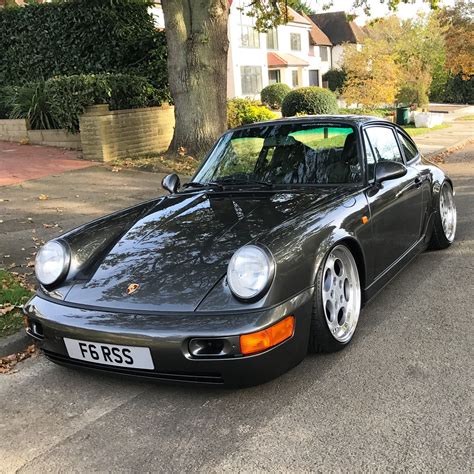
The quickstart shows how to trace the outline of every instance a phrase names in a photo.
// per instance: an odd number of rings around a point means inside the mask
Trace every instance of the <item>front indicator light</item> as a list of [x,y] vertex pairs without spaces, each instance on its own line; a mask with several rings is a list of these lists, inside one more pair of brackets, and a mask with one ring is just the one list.
[[242,335],[240,337],[240,347],[242,355],[248,355],[264,351],[284,341],[292,336],[294,332],[295,319],[294,316],[287,316],[287,317],[267,329],[253,333]]

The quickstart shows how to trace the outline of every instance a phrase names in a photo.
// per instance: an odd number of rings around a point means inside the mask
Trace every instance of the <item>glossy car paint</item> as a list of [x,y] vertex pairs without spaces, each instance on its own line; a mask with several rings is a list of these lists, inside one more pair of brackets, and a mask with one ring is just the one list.
[[[440,186],[447,178],[439,168],[426,162],[419,155],[408,164],[406,176],[380,183],[366,182],[356,185],[316,187],[283,191],[277,189],[215,190],[189,190],[153,200],[103,218],[67,233],[60,238],[71,250],[72,260],[65,282],[53,288],[42,288],[24,309],[31,321],[41,323],[43,334],[36,335],[50,358],[60,363],[78,363],[68,359],[62,338],[66,337],[101,342],[150,347],[156,366],[154,374],[137,371],[129,374],[163,379],[244,385],[265,381],[285,371],[299,362],[306,354],[316,272],[329,249],[341,241],[350,247],[357,262],[361,279],[363,304],[375,294],[414,256],[425,248],[429,240]],[[258,301],[242,302],[234,297],[227,286],[225,276],[228,262],[236,249],[252,241],[272,251],[276,264],[275,279],[268,291]],[[238,335],[263,329],[290,314],[296,315],[296,328],[293,338],[263,353],[243,358],[236,347],[231,357],[194,359],[186,349],[192,337],[229,337],[232,345]],[[361,138],[365,127],[376,125],[395,127],[387,122],[365,117],[300,117],[291,121],[352,125]],[[135,282],[140,287],[132,294],[127,294],[127,287]],[[359,139],[359,154],[364,157],[363,140]],[[109,367],[90,366],[90,368],[119,371]],[[209,380],[204,374],[214,374]]]

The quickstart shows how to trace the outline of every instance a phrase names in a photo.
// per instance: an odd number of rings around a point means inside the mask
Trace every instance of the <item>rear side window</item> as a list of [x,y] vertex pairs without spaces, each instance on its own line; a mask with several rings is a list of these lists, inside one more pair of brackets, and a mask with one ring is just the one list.
[[391,128],[374,126],[367,128],[366,132],[373,150],[377,162],[382,161],[394,161],[403,163],[403,161],[400,150],[398,146],[396,138]]
[[405,157],[406,161],[408,162],[415,158],[418,154],[418,151],[413,143],[412,143],[403,135],[399,132],[397,132]]

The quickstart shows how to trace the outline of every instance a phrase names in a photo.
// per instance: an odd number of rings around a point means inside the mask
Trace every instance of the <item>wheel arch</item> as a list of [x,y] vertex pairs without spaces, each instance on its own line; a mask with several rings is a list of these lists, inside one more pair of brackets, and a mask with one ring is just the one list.
[[366,287],[367,277],[367,269],[365,256],[360,244],[355,236],[346,232],[336,234],[332,234],[329,236],[319,245],[315,261],[316,263],[314,271],[314,277],[316,277],[317,272],[324,259],[330,250],[336,246],[342,244],[348,247],[352,254],[356,263],[359,275],[363,295]]

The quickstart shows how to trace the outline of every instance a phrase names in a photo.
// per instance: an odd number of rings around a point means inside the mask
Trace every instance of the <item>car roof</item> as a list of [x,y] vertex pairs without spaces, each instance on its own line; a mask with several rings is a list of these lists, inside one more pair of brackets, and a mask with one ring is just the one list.
[[391,123],[389,121],[379,117],[359,115],[304,115],[306,116],[290,117],[284,117],[277,119],[240,126],[231,130],[239,130],[262,126],[267,126],[297,123],[312,123],[316,124],[332,123],[349,124],[357,127],[370,122],[380,122]]

